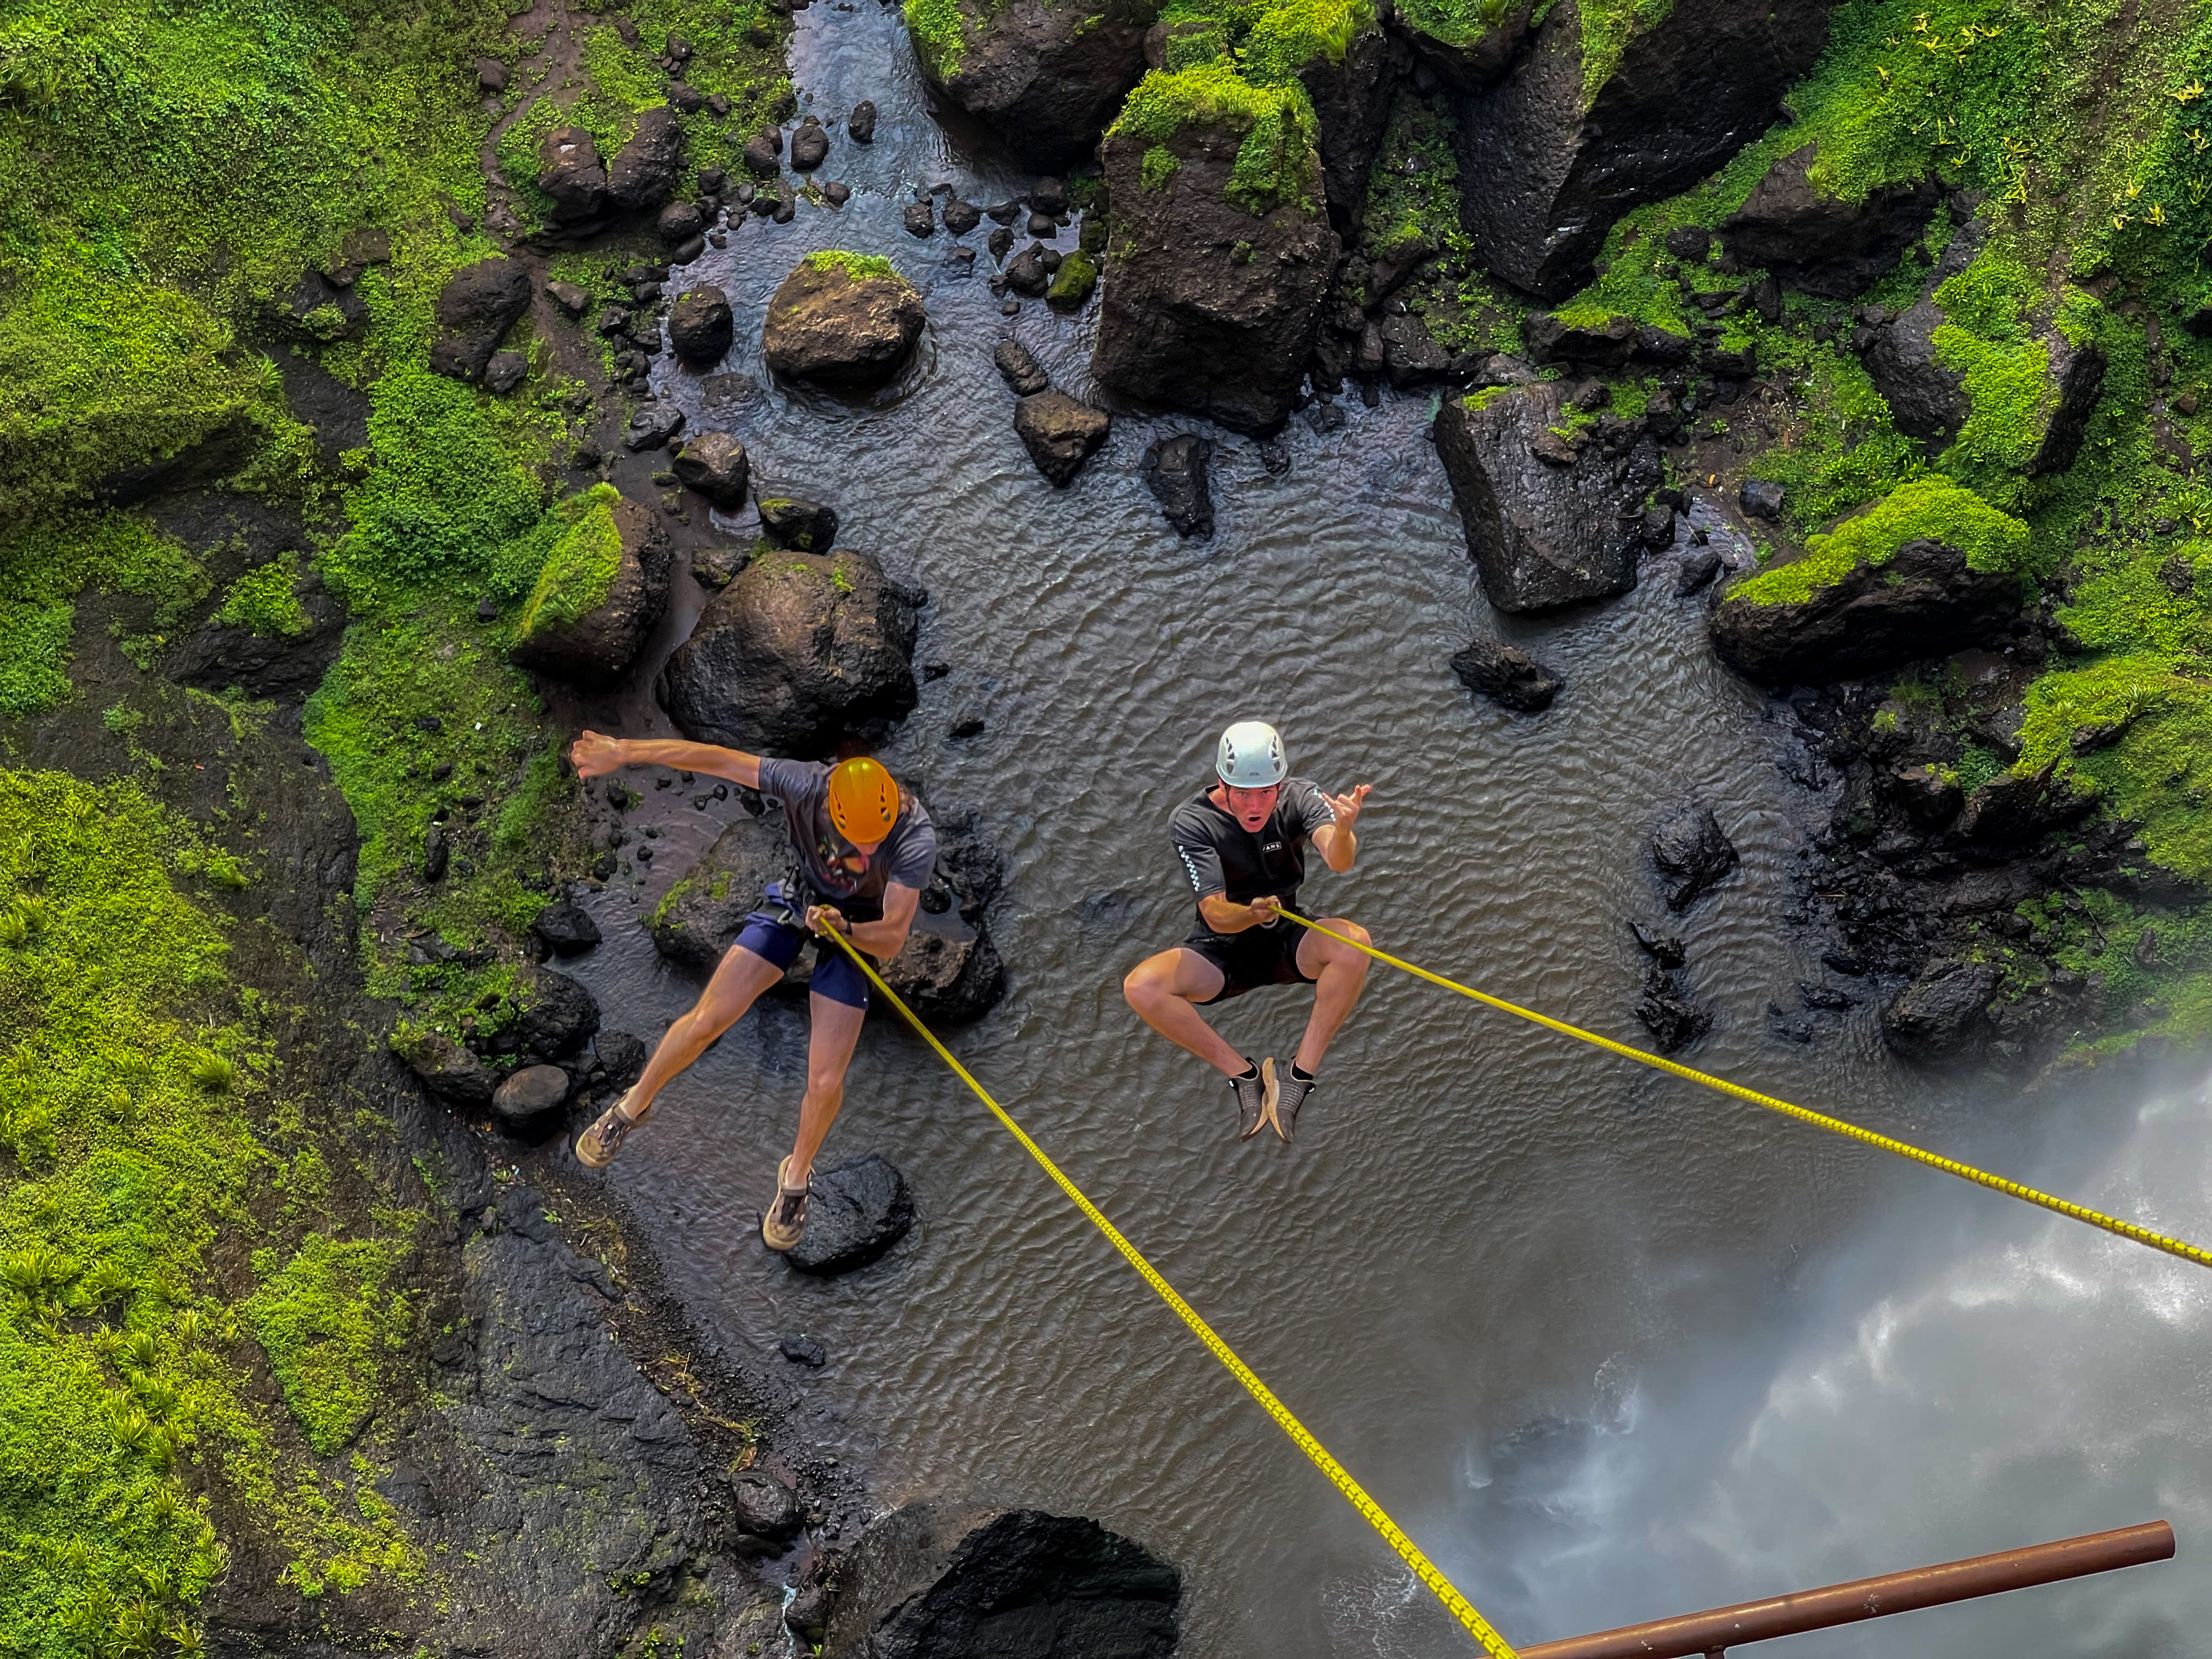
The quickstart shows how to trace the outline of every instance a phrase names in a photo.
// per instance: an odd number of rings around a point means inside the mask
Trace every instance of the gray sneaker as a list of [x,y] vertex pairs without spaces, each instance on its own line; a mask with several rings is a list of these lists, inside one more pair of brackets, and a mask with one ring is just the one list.
[[[1268,1120],[1273,1061],[1269,1060],[1254,1067],[1254,1076],[1228,1079],[1233,1094],[1239,1115],[1238,1138],[1241,1142],[1253,1138]],[[1253,1065],[1248,1056],[1248,1066]]]
[[603,1114],[578,1138],[574,1149],[580,1162],[593,1170],[604,1170],[611,1164],[629,1133],[642,1122],[642,1116],[634,1119],[625,1115],[622,1109],[630,1097],[626,1091],[622,1099]]
[[1285,1071],[1279,1078],[1269,1120],[1280,1139],[1286,1144],[1292,1143],[1296,1117],[1301,1107],[1317,1086],[1317,1078],[1301,1079],[1292,1071]]

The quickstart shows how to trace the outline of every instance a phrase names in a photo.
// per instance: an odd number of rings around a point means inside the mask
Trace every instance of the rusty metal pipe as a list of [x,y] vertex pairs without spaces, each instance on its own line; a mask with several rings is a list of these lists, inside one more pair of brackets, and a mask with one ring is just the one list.
[[1698,1659],[1730,1647],[2173,1558],[2176,1540],[2169,1523],[2160,1521],[1935,1565],[1517,1649],[1521,1659]]

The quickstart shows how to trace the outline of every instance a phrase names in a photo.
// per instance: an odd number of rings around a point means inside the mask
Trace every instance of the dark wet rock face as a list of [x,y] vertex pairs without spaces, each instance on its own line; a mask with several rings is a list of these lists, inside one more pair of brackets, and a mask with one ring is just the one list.
[[621,147],[608,170],[608,197],[612,206],[633,212],[655,207],[667,199],[683,165],[684,132],[676,112],[664,106],[647,108],[638,114],[631,136]]
[[1865,358],[1867,370],[1889,405],[1897,429],[1939,447],[1954,438],[1970,410],[1960,374],[1937,362],[1933,335],[1946,319],[1932,299],[1923,298],[1881,329]]
[[728,297],[720,287],[703,283],[680,295],[672,307],[669,318],[669,342],[678,356],[686,362],[697,367],[711,367],[726,355],[733,338],[733,320]]
[[1802,601],[1766,604],[1727,596],[1712,616],[1711,632],[1716,653],[1741,672],[1767,684],[1816,684],[1881,672],[1923,657],[1943,655],[1997,638],[2010,628],[2019,613],[2020,580],[2008,574],[1972,571],[1960,553],[1941,543],[1920,540],[1906,544],[1882,567],[1862,565]]
[[561,125],[549,131],[541,142],[539,150],[540,168],[535,180],[538,189],[552,200],[551,218],[556,225],[576,225],[597,220],[607,212],[610,200],[608,176],[592,136],[584,128]]
[[603,599],[578,614],[567,616],[553,599],[535,593],[522,616],[510,655],[518,665],[557,679],[584,685],[604,685],[617,678],[630,664],[667,607],[672,552],[660,517],[642,504],[624,498],[613,503],[611,518],[620,545],[619,564]]
[[1821,191],[1808,175],[1817,158],[1817,146],[1808,144],[1775,162],[1740,210],[1720,226],[1724,247],[1745,269],[1765,268],[1784,284],[1826,298],[1851,299],[1893,267],[1904,251],[1923,234],[1942,196],[1934,180],[1881,187],[1860,202],[1846,202]]
[[209,618],[178,644],[163,664],[163,672],[179,683],[216,691],[235,686],[250,696],[296,702],[314,689],[338,650],[347,617],[342,605],[325,590],[318,572],[303,569],[294,583],[293,592],[307,621],[304,629],[294,635],[262,635],[243,626]]
[[854,270],[835,258],[812,255],[795,267],[771,299],[763,330],[763,345],[769,367],[778,372],[833,386],[866,389],[890,379],[906,362],[926,321],[922,299],[913,285],[896,275]]
[[811,1195],[805,1232],[797,1246],[785,1258],[799,1272],[826,1276],[854,1271],[881,1258],[908,1234],[915,1215],[912,1193],[902,1174],[884,1158],[872,1153],[825,1170],[817,1168],[811,1179]]
[[1738,866],[1740,856],[1708,805],[1690,803],[1669,813],[1655,826],[1649,848],[1668,909],[1680,912],[1717,884]]
[[1651,1034],[1655,1045],[1662,1054],[1672,1054],[1708,1033],[1715,1018],[1711,1009],[1692,1000],[1680,981],[1682,976],[1654,965],[1645,970],[1642,994],[1633,1011]]
[[1000,341],[994,350],[994,363],[1007,386],[1018,396],[1028,396],[1047,390],[1050,385],[1049,376],[1026,347],[1013,340]]
[[834,544],[839,523],[837,514],[827,506],[808,499],[786,495],[761,496],[757,502],[764,536],[772,547],[809,552],[828,553]]
[[434,305],[439,333],[430,347],[429,365],[436,372],[472,382],[479,382],[501,337],[530,304],[530,272],[522,262],[495,255],[457,270],[447,279]]
[[601,943],[601,931],[588,913],[573,901],[563,899],[544,907],[532,923],[531,932],[546,948],[559,957],[579,955]]
[[910,664],[917,631],[918,597],[886,576],[873,557],[845,550],[828,555],[781,550],[755,561],[708,605],[690,637],[675,652],[660,678],[660,700],[678,728],[691,738],[757,752],[800,757],[824,755],[843,737],[887,727],[912,710],[918,696]]
[[1049,390],[1022,398],[1015,406],[1014,428],[1037,468],[1054,486],[1065,486],[1072,481],[1085,460],[1103,444],[1110,430],[1109,415],[1061,392]]
[[1934,1065],[1977,1058],[1989,1034],[1988,1008],[1997,991],[2001,975],[1995,965],[1960,961],[1933,961],[1881,1011],[1883,1040],[1893,1051],[1909,1060]]
[[1450,657],[1450,667],[1465,686],[1507,708],[1520,712],[1539,712],[1548,708],[1564,687],[1565,680],[1516,647],[1497,639],[1479,636]]
[[1505,0],[1492,18],[1486,6],[1484,26],[1473,41],[1446,40],[1427,32],[1424,26],[1426,13],[1401,9],[1395,21],[1416,52],[1419,62],[1445,87],[1460,93],[1477,91],[1493,83],[1505,74],[1525,39],[1538,0]]
[[1316,147],[1330,222],[1341,237],[1351,239],[1358,235],[1366,200],[1370,168],[1388,120],[1395,81],[1394,57],[1404,54],[1381,28],[1370,27],[1352,38],[1340,58],[1322,52],[1301,70],[1298,76],[1314,106],[1317,125]]
[[674,455],[670,465],[679,480],[719,507],[731,511],[743,506],[750,481],[750,459],[743,444],[732,434],[720,431],[693,434]]
[[1504,611],[1532,611],[1627,592],[1636,584],[1643,498],[1662,477],[1654,443],[1623,428],[1608,439],[1584,428],[1580,442],[1562,440],[1551,429],[1565,424],[1565,410],[1559,382],[1501,388],[1474,400],[1446,398],[1435,423],[1436,441],[1462,518],[1470,550],[1491,604]]
[[1286,200],[1255,216],[1226,195],[1243,137],[1223,125],[1186,124],[1165,146],[1180,163],[1165,189],[1146,189],[1142,180],[1146,141],[1127,134],[1109,137],[1104,147],[1105,170],[1113,206],[1114,236],[1108,252],[1093,372],[1102,383],[1127,396],[1200,414],[1241,433],[1272,432],[1286,418],[1314,345],[1320,313],[1341,246],[1325,215]]
[[840,1569],[841,1589],[823,1642],[823,1659],[970,1659],[988,1654],[1021,1659],[1167,1659],[1176,1650],[1182,1583],[1176,1568],[1138,1544],[1084,1517],[1056,1516],[1033,1510],[999,1511],[933,1499],[908,1504],[872,1522]]
[[1146,448],[1140,466],[1141,478],[1158,502],[1168,524],[1184,538],[1211,536],[1215,525],[1207,471],[1212,445],[1209,440],[1184,433],[1154,443]]
[[1561,0],[1547,15],[1526,52],[1500,85],[1461,101],[1457,137],[1466,225],[1480,257],[1504,279],[1539,297],[1557,300],[1583,283],[1613,223],[1631,207],[1685,190],[1770,125],[1789,87],[1811,67],[1826,41],[1829,0],[1774,6],[1767,0],[1675,0],[1663,21],[1631,34],[1613,72],[1585,106],[1582,18],[1577,0]]
[[947,101],[983,121],[1002,137],[1017,160],[1029,167],[1052,168],[1078,165],[1091,157],[1101,135],[1145,70],[1144,39],[1152,9],[1131,0],[1109,0],[1098,9],[1080,11],[1042,0],[1008,0],[999,5],[969,0],[958,7],[959,47],[948,51],[917,40],[917,54],[930,87]]

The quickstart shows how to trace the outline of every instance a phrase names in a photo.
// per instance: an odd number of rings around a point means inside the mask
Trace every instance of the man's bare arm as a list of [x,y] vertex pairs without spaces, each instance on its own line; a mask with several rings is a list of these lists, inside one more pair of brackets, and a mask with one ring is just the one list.
[[1199,901],[1200,914],[1208,927],[1219,934],[1234,934],[1273,921],[1279,902],[1271,896],[1263,896],[1247,905],[1229,900],[1224,894],[1217,893],[1206,896]]
[[580,776],[591,779],[627,764],[653,764],[722,778],[750,788],[759,788],[761,757],[720,746],[680,740],[633,740],[615,738],[586,730],[572,744],[571,759]]
[[1372,787],[1363,783],[1344,796],[1322,795],[1335,815],[1335,822],[1318,827],[1312,834],[1313,842],[1330,870],[1337,874],[1349,872],[1356,860],[1358,844],[1354,828]]
[[806,918],[809,927],[838,926],[861,951],[884,961],[896,955],[906,941],[919,905],[920,890],[891,882],[884,889],[881,920],[847,924],[834,906],[811,907]]

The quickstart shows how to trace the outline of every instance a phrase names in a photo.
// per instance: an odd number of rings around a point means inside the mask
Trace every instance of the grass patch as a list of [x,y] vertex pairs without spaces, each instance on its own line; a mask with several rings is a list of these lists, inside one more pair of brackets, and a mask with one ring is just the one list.
[[392,1287],[410,1251],[406,1241],[379,1238],[342,1241],[310,1232],[280,1267],[270,1251],[256,1261],[264,1283],[244,1305],[245,1316],[268,1358],[287,1404],[317,1454],[329,1455],[353,1441],[391,1390],[383,1374],[392,1355],[404,1348],[413,1325],[408,1301]]
[[1945,477],[1929,476],[1901,484],[1875,508],[1839,526],[1832,533],[1809,538],[1803,557],[1762,573],[1731,588],[1729,598],[1760,604],[1802,602],[1862,566],[1886,566],[1905,544],[1923,539],[1942,543],[1964,555],[1970,568],[1983,571],[2019,571],[2028,541],[2028,527]]
[[543,628],[572,623],[604,604],[619,572],[623,553],[621,536],[612,517],[612,506],[622,498],[613,485],[601,482],[558,510],[572,521],[547,553],[538,575],[515,625],[517,639],[527,638]]
[[232,583],[211,620],[241,628],[264,638],[295,638],[308,630],[312,621],[295,592],[300,574],[299,555],[290,551],[264,565],[244,573]]

